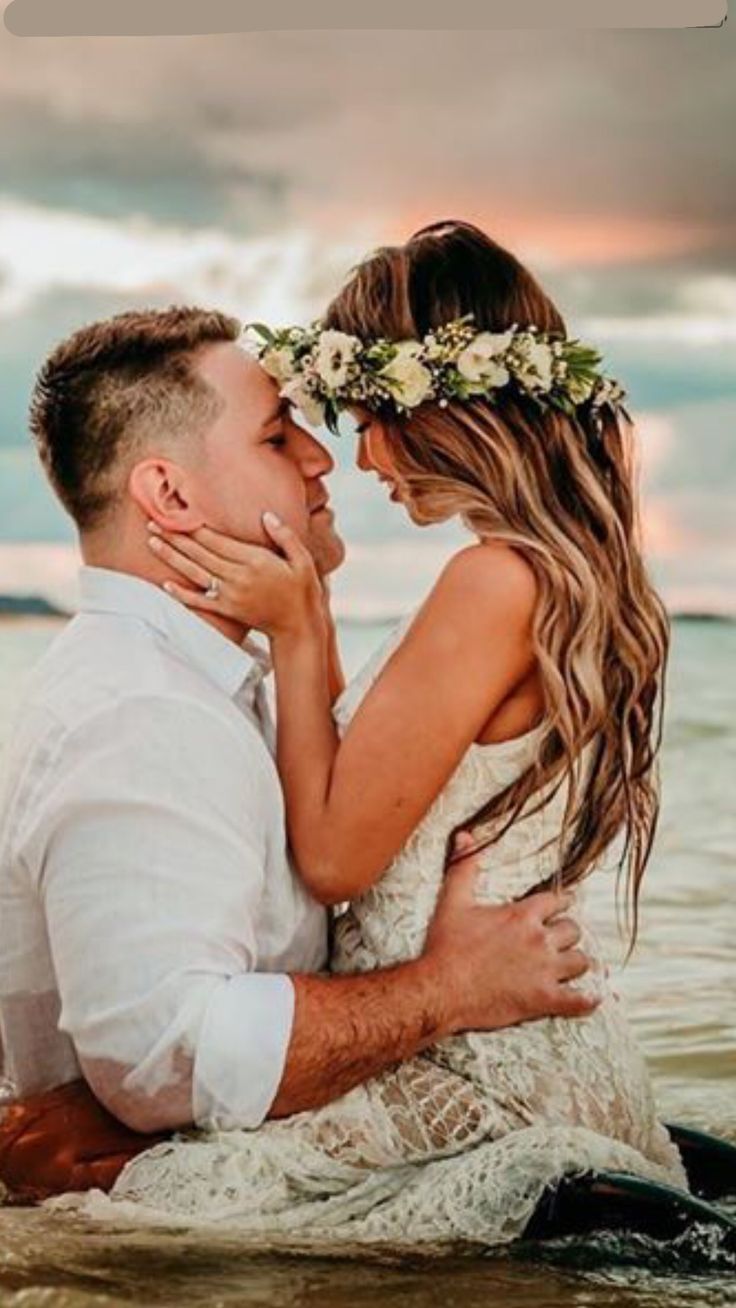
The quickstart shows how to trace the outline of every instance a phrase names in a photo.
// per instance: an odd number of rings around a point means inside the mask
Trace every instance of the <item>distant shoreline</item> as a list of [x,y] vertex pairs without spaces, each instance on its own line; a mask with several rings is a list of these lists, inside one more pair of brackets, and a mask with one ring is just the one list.
[[28,617],[44,617],[62,619],[67,619],[72,616],[71,612],[67,611],[52,604],[42,597],[33,595],[0,595],[0,619],[10,619]]
[[[73,612],[59,607],[40,596],[32,595],[0,595],[0,622],[29,618],[45,618],[59,620],[67,620],[74,616]],[[677,623],[696,623],[729,624],[736,623],[736,615],[702,611],[670,612],[670,620]],[[351,616],[337,617],[343,625],[353,627],[366,627],[385,626],[401,620],[403,613],[377,615],[369,617]]]
[[670,620],[674,622],[683,622],[716,623],[731,624],[736,623],[736,615],[722,614],[706,612],[688,611],[670,613]]

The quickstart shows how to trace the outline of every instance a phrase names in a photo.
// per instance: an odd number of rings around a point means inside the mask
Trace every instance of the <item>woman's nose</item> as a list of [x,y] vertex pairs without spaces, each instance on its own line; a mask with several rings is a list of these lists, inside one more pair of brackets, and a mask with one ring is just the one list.
[[356,456],[356,466],[363,471],[370,471],[373,466],[369,458],[368,445],[367,439],[365,433],[361,433],[358,440]]

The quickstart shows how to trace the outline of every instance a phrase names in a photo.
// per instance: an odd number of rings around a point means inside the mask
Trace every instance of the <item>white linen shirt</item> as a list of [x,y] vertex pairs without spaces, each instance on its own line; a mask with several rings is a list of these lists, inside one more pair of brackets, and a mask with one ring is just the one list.
[[266,1117],[281,1078],[293,1021],[294,989],[287,972],[316,971],[326,965],[326,914],[297,879],[287,857],[282,791],[257,709],[263,702],[261,651],[233,643],[154,585],[133,576],[97,568],[82,568],[82,609],[58,637],[35,670],[6,762],[7,779],[0,845],[0,1024],[5,1076],[21,1095],[47,1089],[84,1075],[103,1103],[122,1120],[142,1131],[191,1124],[224,1128],[256,1126]]

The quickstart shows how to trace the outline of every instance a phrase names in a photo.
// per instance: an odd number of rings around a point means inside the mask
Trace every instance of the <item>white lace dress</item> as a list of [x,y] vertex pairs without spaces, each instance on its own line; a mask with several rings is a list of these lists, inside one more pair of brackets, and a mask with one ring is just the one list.
[[[657,1119],[650,1083],[621,1005],[600,973],[594,984],[604,987],[603,1003],[586,1019],[546,1019],[496,1032],[458,1036],[358,1087],[331,1104],[251,1131],[195,1132],[151,1149],[126,1166],[109,1199],[99,1195],[84,1203],[88,1215],[238,1227],[244,1238],[271,1243],[280,1238],[322,1249],[365,1244],[405,1248],[466,1241],[490,1247],[520,1236],[545,1188],[564,1174],[608,1167],[679,1185],[686,1184],[678,1153]],[[447,834],[517,776],[535,752],[538,731],[509,742],[471,747],[416,831],[376,886],[354,902],[337,923],[332,968],[343,973],[369,970],[418,956],[441,887]],[[498,902],[516,898],[555,871],[562,802],[561,796],[531,817],[519,821],[487,855],[481,896]],[[404,623],[337,701],[336,720],[343,731],[406,628]],[[599,956],[597,944],[586,928],[585,947]]]

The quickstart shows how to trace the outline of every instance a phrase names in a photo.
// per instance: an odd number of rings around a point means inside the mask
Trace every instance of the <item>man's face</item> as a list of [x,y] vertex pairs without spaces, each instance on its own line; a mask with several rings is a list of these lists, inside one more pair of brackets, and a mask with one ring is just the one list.
[[197,500],[209,526],[251,543],[270,544],[262,528],[262,513],[270,510],[288,524],[309,547],[323,575],[341,564],[345,550],[334,528],[334,517],[323,478],[331,472],[335,463],[325,447],[293,419],[288,404],[280,398],[276,384],[255,361],[234,343],[224,343],[204,350],[196,366],[199,373],[217,391],[225,407],[204,436],[205,458],[197,470]]

